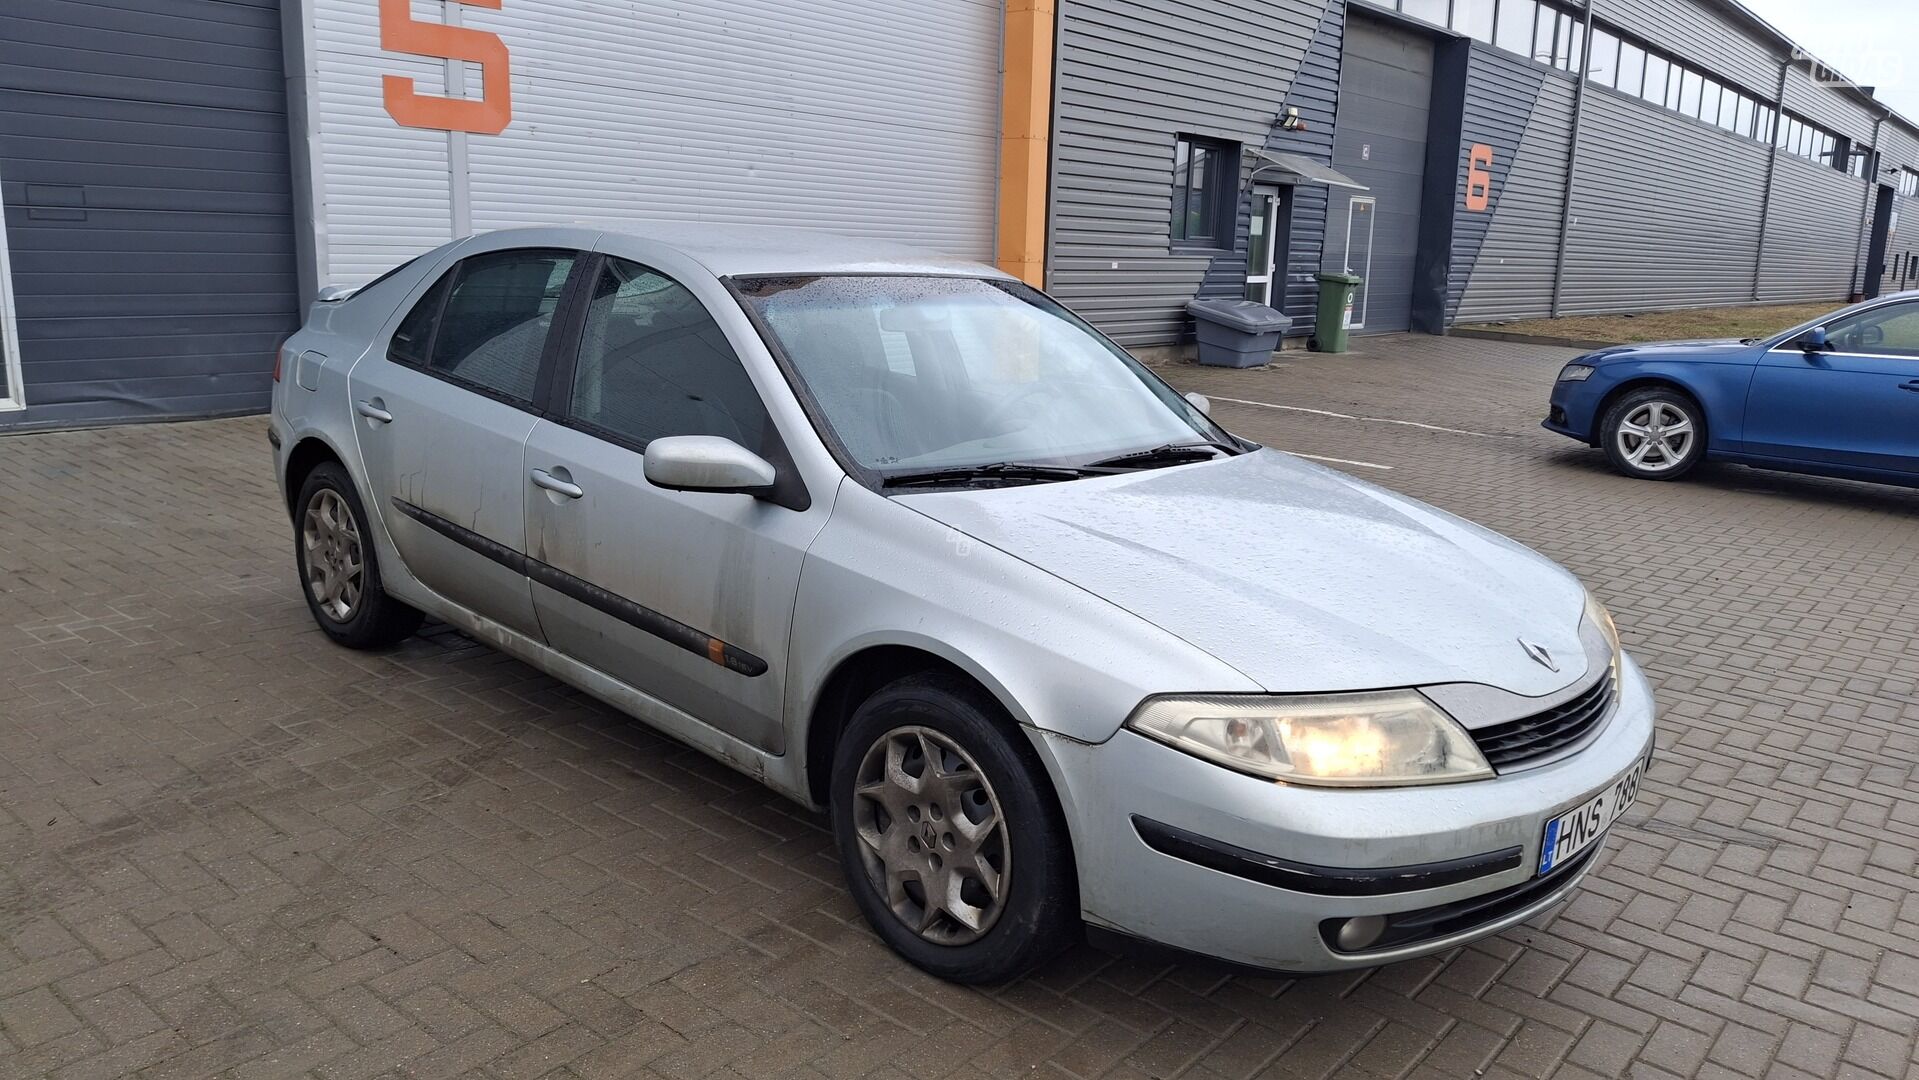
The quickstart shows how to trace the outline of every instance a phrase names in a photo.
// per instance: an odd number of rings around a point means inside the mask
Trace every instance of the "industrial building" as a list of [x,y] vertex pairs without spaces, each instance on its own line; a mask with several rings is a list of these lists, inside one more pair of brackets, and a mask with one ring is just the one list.
[[701,218],[812,227],[906,241],[997,264],[1049,289],[1130,348],[1176,348],[1191,337],[1183,304],[1196,296],[1254,296],[1294,315],[1296,338],[1310,335],[1321,269],[1364,276],[1350,319],[1356,332],[1443,331],[1454,322],[1687,306],[1844,298],[1919,282],[1919,129],[1821,65],[1733,0],[1396,0],[1397,9],[1356,0],[927,0],[903,18],[896,0],[599,3],[565,0],[21,0],[0,13],[0,430],[263,410],[275,348],[319,285],[359,283],[455,235],[527,222]]

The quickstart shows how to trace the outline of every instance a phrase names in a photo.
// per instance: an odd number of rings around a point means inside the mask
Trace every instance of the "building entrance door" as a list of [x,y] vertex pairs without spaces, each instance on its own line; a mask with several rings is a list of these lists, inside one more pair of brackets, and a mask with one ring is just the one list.
[[11,276],[4,203],[0,201],[0,413],[24,408],[19,341]]
[[1350,303],[1347,329],[1360,330],[1366,327],[1369,300],[1372,292],[1372,274],[1374,227],[1376,203],[1374,198],[1366,196],[1354,196],[1350,198],[1345,240],[1345,261],[1342,272],[1361,278]]
[[1254,191],[1249,226],[1249,249],[1245,295],[1248,300],[1274,306],[1275,296],[1283,299],[1285,254],[1278,244],[1282,198],[1279,189],[1261,188]]

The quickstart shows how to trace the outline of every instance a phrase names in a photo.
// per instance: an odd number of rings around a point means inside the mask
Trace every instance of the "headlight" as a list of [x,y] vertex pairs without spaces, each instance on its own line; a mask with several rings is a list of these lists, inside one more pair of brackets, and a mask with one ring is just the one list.
[[1585,604],[1584,619],[1592,622],[1598,627],[1609,645],[1612,674],[1614,678],[1618,677],[1622,650],[1620,636],[1614,620],[1607,608],[1588,590]]
[[1579,364],[1568,364],[1559,374],[1558,381],[1583,381],[1589,378],[1594,372],[1595,368],[1589,365]]
[[1348,694],[1285,696],[1233,695],[1150,699],[1127,722],[1135,730],[1190,753],[1252,775],[1305,785],[1373,787],[1445,783],[1492,777],[1494,773],[1464,729],[1416,691],[1402,690]]

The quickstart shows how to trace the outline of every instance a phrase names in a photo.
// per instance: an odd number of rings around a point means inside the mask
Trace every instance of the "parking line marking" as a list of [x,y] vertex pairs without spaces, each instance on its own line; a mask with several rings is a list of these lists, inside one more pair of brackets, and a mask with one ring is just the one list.
[[1406,426],[1447,433],[1459,434],[1483,438],[1514,438],[1511,434],[1488,433],[1395,419],[1351,415],[1325,410],[1302,407],[1281,405],[1258,401],[1213,395],[1206,395],[1212,400],[1272,409],[1307,413],[1333,418]]
[[1385,471],[1392,471],[1395,467],[1374,463],[1316,455],[1287,450],[1277,447],[1271,448],[1298,457],[1318,461]]

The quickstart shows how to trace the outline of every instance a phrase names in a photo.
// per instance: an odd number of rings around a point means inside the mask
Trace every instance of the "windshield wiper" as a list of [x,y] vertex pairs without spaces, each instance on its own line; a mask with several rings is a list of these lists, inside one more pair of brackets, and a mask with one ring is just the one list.
[[1218,455],[1232,456],[1241,452],[1238,448],[1215,442],[1170,443],[1149,449],[1122,454],[1089,463],[1085,468],[1150,468],[1208,460]]
[[978,480],[1001,480],[1043,482],[1067,481],[1106,472],[1092,467],[1057,466],[1012,462],[997,462],[978,465],[948,467],[888,475],[881,480],[882,487],[922,486]]

